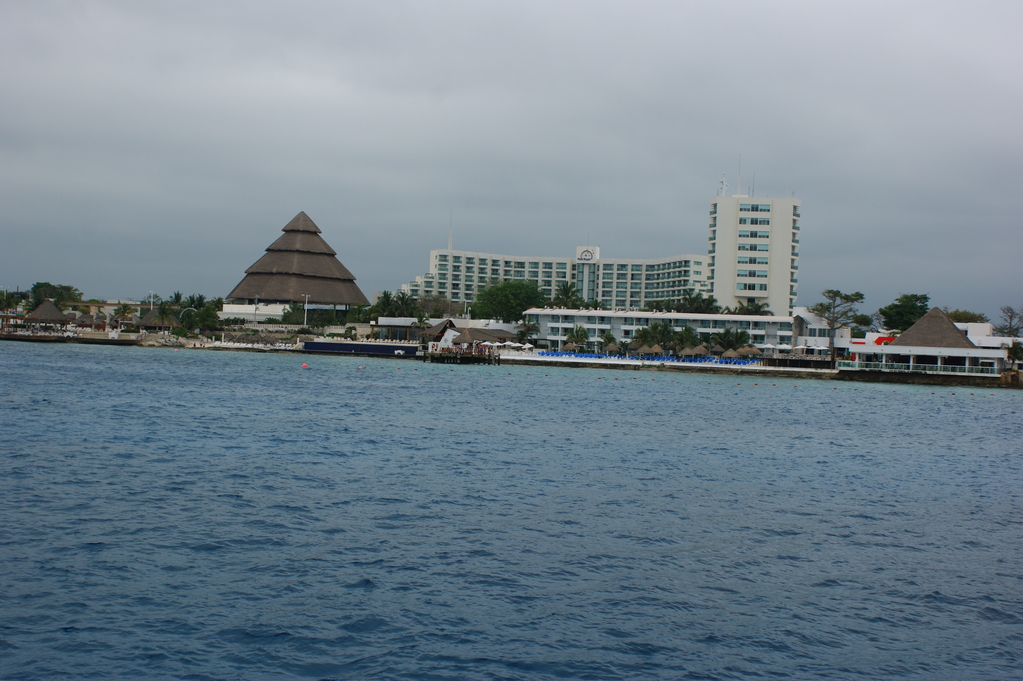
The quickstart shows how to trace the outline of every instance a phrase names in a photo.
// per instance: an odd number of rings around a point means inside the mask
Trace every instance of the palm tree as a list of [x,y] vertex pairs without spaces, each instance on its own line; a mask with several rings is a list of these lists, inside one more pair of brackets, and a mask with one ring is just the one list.
[[577,325],[566,334],[566,341],[580,347],[585,347],[589,340],[589,332],[583,327]]
[[719,345],[726,350],[734,350],[749,345],[750,341],[749,334],[744,330],[737,330],[730,328],[726,328],[711,335],[710,341],[714,344]]
[[773,316],[773,312],[770,311],[768,303],[760,301],[753,301],[755,302],[740,303],[734,310],[735,314],[765,316]]
[[167,300],[172,306],[180,308],[182,305],[184,298],[180,291],[174,291],[171,296]]
[[687,289],[684,293],[682,298],[675,307],[676,312],[688,313],[717,314],[721,312],[721,308],[713,296],[704,296],[702,292],[691,289]]
[[394,310],[396,316],[407,317],[414,317],[419,310],[419,306],[416,300],[407,292],[401,291],[394,296]]
[[381,292],[375,303],[370,310],[378,316],[394,316],[395,300],[391,292],[386,290]]
[[657,343],[653,331],[648,327],[644,327],[635,331],[632,341],[640,345],[652,346]]
[[573,283],[569,282],[561,282],[557,287],[552,302],[555,307],[562,307],[572,309],[579,309],[583,306],[584,302],[579,292]]
[[192,294],[185,299],[185,306],[186,308],[190,307],[199,310],[206,305],[206,300],[204,295],[200,294]]
[[519,325],[516,337],[517,342],[524,344],[529,343],[533,340],[535,334],[539,332],[540,328],[539,324],[533,321],[523,320]]
[[172,301],[161,301],[156,309],[156,320],[160,322],[163,325],[172,325],[175,320],[173,313]]
[[619,345],[613,334],[609,331],[604,331],[599,337],[600,341],[605,348],[612,344]]
[[122,303],[112,312],[114,319],[121,320],[130,320],[135,313],[135,309],[128,303]]
[[680,351],[684,348],[691,348],[700,345],[701,341],[696,331],[691,327],[685,325],[676,335],[675,340],[676,350]]

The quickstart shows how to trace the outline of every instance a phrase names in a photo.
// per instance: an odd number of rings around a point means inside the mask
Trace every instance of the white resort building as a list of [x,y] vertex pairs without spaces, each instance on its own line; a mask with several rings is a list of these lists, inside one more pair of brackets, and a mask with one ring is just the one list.
[[599,247],[578,246],[574,257],[504,255],[448,249],[437,249],[430,251],[430,270],[399,289],[417,298],[433,295],[444,296],[454,302],[472,302],[476,294],[490,285],[510,280],[532,280],[548,297],[552,297],[561,283],[572,283],[586,302],[599,301],[606,309],[638,309],[653,301],[679,299],[686,290],[708,293],[706,256],[684,254],[648,259],[601,258]]
[[560,283],[572,283],[587,303],[599,302],[606,310],[638,310],[653,302],[678,302],[686,292],[712,294],[721,306],[732,307],[754,303],[767,304],[774,314],[791,314],[796,298],[800,203],[796,198],[751,198],[745,195],[715,196],[710,202],[709,245],[706,254],[680,254],[647,259],[601,258],[600,247],[578,246],[574,257],[509,255],[457,250],[449,248],[430,250],[429,271],[399,288],[413,297],[444,296],[456,303],[472,302],[483,288],[507,280],[533,280],[548,297],[552,297]]

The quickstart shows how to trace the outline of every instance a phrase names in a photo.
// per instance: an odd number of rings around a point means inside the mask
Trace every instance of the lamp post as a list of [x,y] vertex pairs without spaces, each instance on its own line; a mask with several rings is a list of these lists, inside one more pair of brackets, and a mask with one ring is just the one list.
[[310,296],[309,294],[301,294],[305,297],[304,306],[304,316],[303,327],[307,327],[308,305],[308,300]]
[[154,292],[150,290],[150,308],[151,312],[153,310],[154,296]]

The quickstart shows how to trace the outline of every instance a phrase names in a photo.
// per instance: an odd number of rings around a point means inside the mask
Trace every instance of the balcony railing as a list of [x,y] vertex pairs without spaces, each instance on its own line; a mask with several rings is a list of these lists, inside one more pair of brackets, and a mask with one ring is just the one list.
[[996,367],[959,366],[917,364],[892,363],[876,362],[858,362],[843,360],[836,362],[837,369],[871,370],[905,372],[940,373],[989,374],[998,374]]

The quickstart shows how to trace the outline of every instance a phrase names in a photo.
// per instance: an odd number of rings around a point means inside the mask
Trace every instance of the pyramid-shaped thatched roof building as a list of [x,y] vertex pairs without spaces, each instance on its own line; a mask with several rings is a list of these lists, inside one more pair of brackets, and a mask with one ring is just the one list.
[[893,346],[904,346],[946,348],[973,348],[977,346],[967,338],[966,332],[961,330],[938,308],[934,307],[919,319],[889,345]]
[[369,301],[355,283],[355,278],[336,257],[336,253],[320,236],[321,231],[304,212],[300,213],[282,229],[284,234],[266,249],[266,254],[246,270],[246,276],[229,295],[229,299],[245,299],[251,301],[257,298],[262,302],[303,302],[308,297],[308,303],[331,305],[368,305]]

